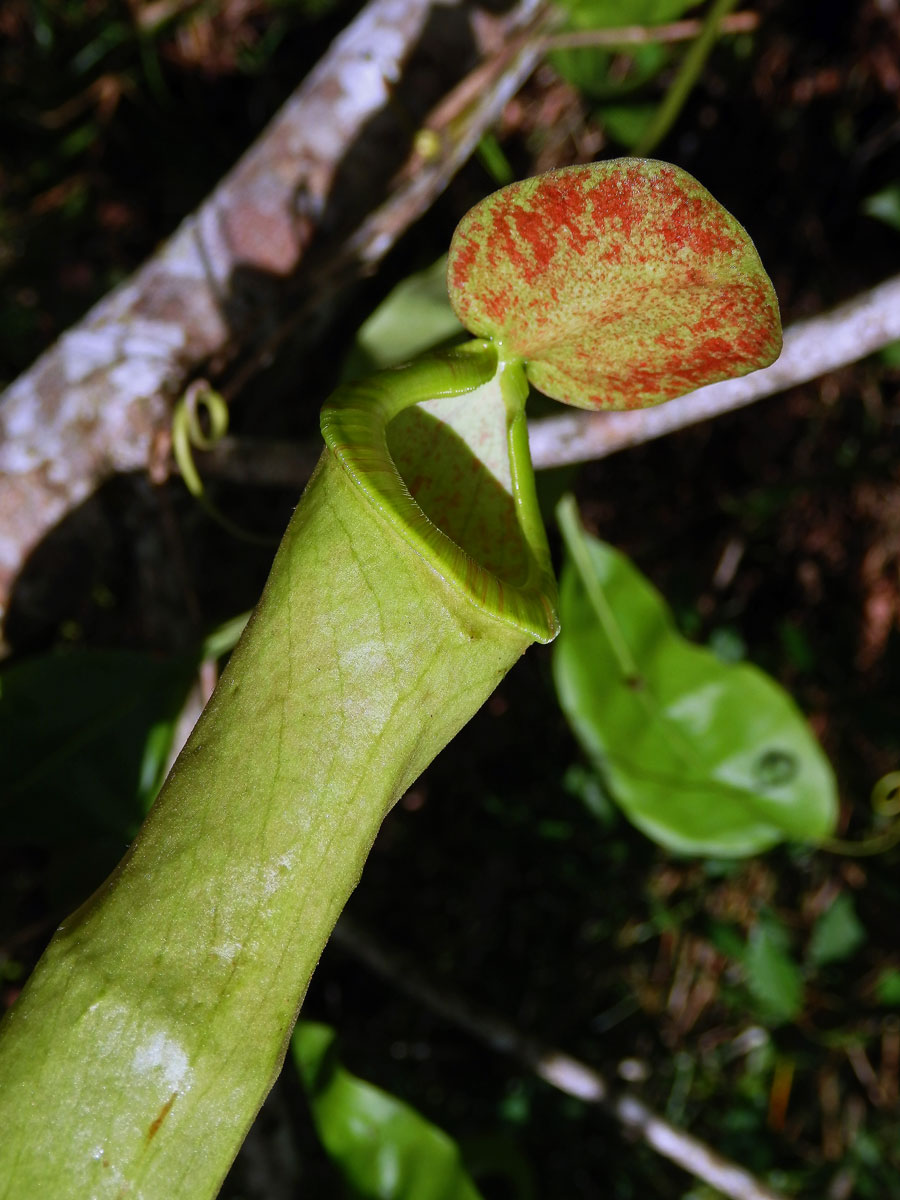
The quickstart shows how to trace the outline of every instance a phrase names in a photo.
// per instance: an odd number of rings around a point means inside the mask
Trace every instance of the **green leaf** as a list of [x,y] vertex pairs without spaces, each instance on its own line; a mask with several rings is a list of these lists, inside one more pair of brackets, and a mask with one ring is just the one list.
[[744,965],[748,989],[760,1005],[763,1015],[773,1023],[785,1023],[796,1019],[802,1011],[804,988],[801,970],[789,953],[787,934],[783,927],[771,918],[760,919],[751,932],[744,955]]
[[530,382],[549,396],[584,408],[633,408],[658,403],[708,383],[749,372],[772,362],[781,349],[780,321],[774,292],[747,233],[695,179],[677,167],[656,160],[623,159],[562,169],[503,188],[472,208],[456,229],[448,258],[448,285],[454,310],[471,333],[496,339],[503,357],[524,360]]
[[611,793],[631,821],[647,835],[677,853],[743,857],[765,850],[783,839],[816,842],[833,831],[837,808],[835,783],[830,765],[789,696],[770,678],[750,664],[727,664],[681,637],[661,596],[620,552],[580,532],[573,503],[563,501],[558,512],[572,559],[563,572],[561,591],[561,634],[554,653],[554,674],[560,703],[579,741],[607,778]]
[[623,146],[629,149],[638,144],[648,131],[657,112],[657,105],[649,104],[610,104],[603,107],[598,111],[608,135]]
[[[638,47],[629,46],[625,55],[616,55],[611,48],[579,46],[554,50],[551,55],[552,64],[559,74],[588,97],[598,102],[612,102],[632,95],[657,75],[669,60],[668,50],[656,42]],[[595,27],[591,25],[584,26],[576,21],[568,24],[567,29],[576,32]],[[657,105],[651,105],[651,111],[655,111]],[[616,72],[610,71],[615,62]]]
[[[512,182],[515,178],[515,173],[496,136],[493,132],[487,131],[481,137],[476,148],[476,153],[482,165],[496,183],[502,186]],[[445,277],[446,273],[446,256],[441,260],[443,271],[441,282],[443,298],[450,312],[452,313],[446,293]]]
[[887,967],[882,970],[878,978],[875,990],[877,999],[879,1004],[890,1007],[900,1007],[900,969],[893,967]]
[[862,210],[865,214],[881,221],[896,230],[900,231],[900,183],[894,183],[867,198],[862,205]]
[[630,25],[651,25],[673,20],[695,5],[698,0],[562,0],[560,6],[571,15],[598,28],[613,28]]
[[463,331],[449,303],[446,285],[446,255],[428,268],[409,276],[395,287],[360,327],[344,371],[344,379],[354,379],[376,370],[394,366],[446,342]]
[[896,368],[900,367],[900,340],[889,343],[878,352],[878,357],[882,364],[890,368]]
[[844,960],[853,955],[866,941],[866,931],[856,914],[852,897],[845,891],[838,895],[830,906],[817,920],[813,929],[808,949],[808,959],[813,965],[820,967],[829,963]]
[[339,1065],[335,1051],[336,1032],[326,1025],[305,1021],[298,1024],[291,1042],[293,1058],[306,1090],[318,1136],[347,1183],[365,1200],[479,1200],[479,1193],[464,1168],[457,1145],[449,1136],[421,1116],[414,1108],[355,1076]]
[[[608,101],[632,92],[656,76],[669,59],[669,47],[658,41],[641,45],[624,44],[619,48],[586,46],[554,50],[549,57],[552,65],[562,77],[589,97]],[[601,29],[606,30],[638,25],[650,26],[675,19],[691,6],[694,0],[635,0],[626,4],[620,0],[564,0],[560,6],[567,15],[560,32],[582,32]],[[615,61],[617,70],[612,74],[610,68]]]
[[195,657],[155,658],[147,654],[113,651],[80,651],[40,656],[9,668],[0,675],[0,826],[5,837],[47,843],[82,835],[107,834],[120,841],[131,838],[156,794],[171,746],[175,723],[197,666]]

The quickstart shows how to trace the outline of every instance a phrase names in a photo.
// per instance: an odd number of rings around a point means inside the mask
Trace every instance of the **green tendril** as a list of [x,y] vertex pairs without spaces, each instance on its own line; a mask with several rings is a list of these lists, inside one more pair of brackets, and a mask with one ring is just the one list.
[[887,774],[877,781],[872,790],[870,802],[873,811],[877,817],[895,818],[884,831],[869,838],[858,841],[836,838],[826,838],[817,843],[817,848],[837,854],[849,856],[871,856],[881,854],[900,842],[900,770]]
[[197,380],[189,386],[175,407],[172,419],[172,452],[186,486],[207,514],[234,537],[253,544],[270,546],[277,544],[278,539],[249,531],[232,521],[210,500],[195,464],[193,454],[194,449],[211,451],[227,432],[229,423],[228,403],[204,380]]

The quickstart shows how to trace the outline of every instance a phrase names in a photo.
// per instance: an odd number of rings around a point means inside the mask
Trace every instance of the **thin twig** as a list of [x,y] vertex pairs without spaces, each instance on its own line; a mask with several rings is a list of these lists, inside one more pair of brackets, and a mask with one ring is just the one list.
[[[619,28],[583,30],[557,34],[547,38],[544,44],[544,50],[555,50],[585,48],[614,48],[686,41],[699,37],[705,25],[701,20],[691,19],[655,26],[628,26]],[[719,23],[718,33],[722,35],[754,32],[759,26],[759,16],[756,12],[748,11],[725,16]]]
[[586,1103],[594,1103],[619,1122],[626,1132],[641,1139],[654,1151],[733,1200],[786,1200],[782,1195],[767,1187],[743,1168],[724,1157],[703,1142],[658,1116],[633,1094],[612,1089],[603,1076],[589,1065],[525,1036],[501,1019],[477,1012],[461,998],[428,983],[398,957],[378,945],[368,931],[361,930],[345,916],[340,919],[333,935],[335,941],[371,970],[424,1005],[429,1010],[497,1051],[516,1058],[551,1086]]

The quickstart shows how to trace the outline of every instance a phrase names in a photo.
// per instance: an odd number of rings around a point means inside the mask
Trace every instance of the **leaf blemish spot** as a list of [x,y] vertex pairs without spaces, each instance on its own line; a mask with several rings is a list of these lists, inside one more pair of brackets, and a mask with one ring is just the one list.
[[145,1140],[149,1143],[156,1134],[170,1111],[177,1096],[177,1092],[173,1092],[167,1101],[162,1106],[157,1116],[150,1125]]

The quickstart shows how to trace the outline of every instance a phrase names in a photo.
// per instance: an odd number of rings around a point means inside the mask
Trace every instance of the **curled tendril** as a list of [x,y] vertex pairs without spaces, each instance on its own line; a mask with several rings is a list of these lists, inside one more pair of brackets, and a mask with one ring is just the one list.
[[193,458],[194,449],[211,450],[227,432],[229,421],[228,406],[223,397],[211,388],[205,380],[197,380],[191,384],[175,407],[172,419],[172,449],[175,460],[186,486],[210,517],[235,537],[259,545],[273,545],[278,540],[246,530],[232,521],[219,510],[208,497]]
[[[834,838],[827,838],[818,843],[818,848],[838,854],[850,856],[868,856],[880,854],[891,848],[900,841],[900,819],[894,819],[888,827],[881,833],[860,841],[856,841]],[[874,813],[881,817],[900,818],[900,770],[887,774],[877,781],[871,793],[871,806]]]

